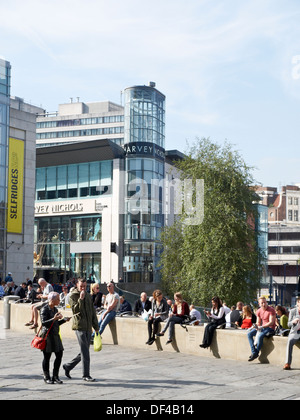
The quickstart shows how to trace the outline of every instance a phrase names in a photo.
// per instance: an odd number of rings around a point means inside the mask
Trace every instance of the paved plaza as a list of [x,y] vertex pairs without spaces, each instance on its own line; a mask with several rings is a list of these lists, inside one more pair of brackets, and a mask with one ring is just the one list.
[[[7,400],[72,400],[77,399],[107,401],[111,403],[118,400],[129,401],[162,401],[175,403],[179,400],[233,400],[250,399],[261,400],[300,399],[300,369],[285,371],[280,367],[254,362],[241,362],[192,356],[180,353],[168,353],[150,348],[145,345],[145,350],[134,350],[115,345],[103,345],[103,350],[96,354],[91,347],[91,374],[97,380],[92,383],[84,383],[81,378],[81,364],[72,371],[72,380],[67,379],[61,367],[60,377],[65,382],[61,385],[47,385],[43,382],[41,365],[43,353],[30,347],[31,335],[18,333],[8,330],[0,341],[1,350],[0,381],[0,400]],[[68,361],[78,353],[77,339],[62,339],[65,349],[63,362]]]

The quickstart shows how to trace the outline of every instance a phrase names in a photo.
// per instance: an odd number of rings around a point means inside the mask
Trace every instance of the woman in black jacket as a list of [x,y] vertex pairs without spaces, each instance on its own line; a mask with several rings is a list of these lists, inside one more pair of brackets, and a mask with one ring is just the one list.
[[[43,369],[45,383],[50,384],[62,384],[62,382],[59,378],[59,369],[61,364],[63,353],[63,347],[59,332],[59,326],[71,319],[69,318],[63,318],[62,314],[58,312],[56,307],[60,302],[60,298],[59,294],[55,292],[51,292],[48,296],[48,303],[42,308],[40,313],[42,326],[42,336],[45,336],[50,328],[50,330],[47,338],[45,350],[43,350],[44,357],[42,365]],[[50,379],[50,359],[53,352],[55,353],[56,357],[54,362],[53,375]]]
[[151,315],[149,316],[148,327],[148,340],[145,344],[151,345],[154,343],[158,330],[160,322],[162,322],[167,319],[169,311],[169,307],[166,300],[163,296],[163,293],[158,289],[153,292],[153,298],[151,310]]

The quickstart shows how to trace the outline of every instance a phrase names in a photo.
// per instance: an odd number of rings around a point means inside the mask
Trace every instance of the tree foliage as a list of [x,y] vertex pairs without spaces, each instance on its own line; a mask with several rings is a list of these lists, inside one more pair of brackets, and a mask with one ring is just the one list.
[[181,214],[177,221],[172,226],[165,228],[162,237],[163,247],[162,260],[162,280],[164,289],[168,295],[180,290],[190,303],[206,306],[214,295],[218,295],[230,305],[240,300],[248,302],[254,299],[260,282],[261,270],[261,254],[257,244],[257,233],[254,228],[254,221],[257,216],[257,209],[254,203],[258,201],[258,197],[251,186],[254,181],[251,174],[251,168],[247,166],[238,152],[233,150],[231,145],[226,143],[222,146],[216,144],[207,139],[197,139],[196,143],[192,146],[186,154],[186,159],[176,164],[181,174],[181,179],[204,180],[204,218],[201,224],[195,225],[186,224],[186,213]]

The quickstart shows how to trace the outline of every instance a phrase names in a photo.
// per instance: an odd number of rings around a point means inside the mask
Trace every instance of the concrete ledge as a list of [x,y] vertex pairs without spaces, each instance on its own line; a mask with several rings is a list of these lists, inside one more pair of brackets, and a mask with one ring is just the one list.
[[[217,330],[212,345],[209,349],[201,349],[199,346],[202,342],[204,330],[204,326],[188,326],[187,331],[179,325],[175,325],[175,338],[171,344],[166,345],[167,335],[156,340],[152,346],[144,345],[148,338],[147,327],[147,323],[140,318],[118,317],[114,321],[107,326],[102,336],[103,344],[112,344],[135,348],[142,348],[147,351],[151,351],[158,350],[168,352],[178,352],[195,355],[203,357],[247,361],[250,354],[250,348],[247,337],[246,331],[240,330]],[[262,363],[269,363],[273,365],[283,366],[285,362],[285,357],[287,341],[287,337],[276,337],[265,339],[262,353],[258,360]],[[25,333],[32,337],[34,336],[34,331],[23,325],[31,319],[31,305],[11,303],[11,328],[13,331]],[[71,320],[70,323],[62,325],[61,330],[62,337],[76,339]],[[296,346],[294,346],[292,368],[300,368],[300,352]],[[0,315],[3,315],[3,301],[0,301]],[[65,316],[70,316],[71,310],[61,311]]]

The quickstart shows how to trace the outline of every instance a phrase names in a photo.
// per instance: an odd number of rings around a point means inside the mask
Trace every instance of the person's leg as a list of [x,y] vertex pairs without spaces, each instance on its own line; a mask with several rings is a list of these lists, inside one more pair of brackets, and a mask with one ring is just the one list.
[[256,354],[257,352],[257,351],[254,345],[254,337],[256,336],[257,332],[257,330],[255,329],[253,329],[249,331],[247,335],[251,350],[251,354]]
[[259,353],[263,345],[263,342],[264,338],[268,333],[274,331],[270,328],[265,328],[259,332],[259,337],[257,341],[257,353]]
[[154,318],[151,318],[148,322],[148,341],[145,343],[148,344],[149,342],[152,338],[152,333]]
[[83,378],[90,377],[90,347],[91,333],[86,331],[85,332],[81,332],[83,333],[81,337],[81,356],[83,364],[82,369],[83,367]]
[[153,326],[153,338],[154,340],[155,336],[158,332],[160,322],[162,322],[162,319],[159,317],[158,317],[154,319]]
[[50,363],[51,353],[46,353],[48,352],[43,351],[43,356],[44,356],[42,364],[44,379],[45,383],[50,384],[54,383],[53,382],[50,377]]
[[289,336],[286,350],[286,364],[291,365],[292,361],[292,357],[293,347],[299,340],[300,339],[299,336]]
[[116,312],[114,311],[112,311],[108,313],[101,322],[101,325],[99,322],[99,331],[100,335],[102,334],[105,328],[109,322],[110,322],[115,318],[116,314]]
[[63,355],[63,351],[61,351],[55,353],[56,358],[54,362],[53,373],[52,381],[55,383],[60,384],[62,384],[62,382],[59,378],[59,371]]
[[63,366],[64,370],[65,368],[66,374],[70,379],[69,372],[77,366],[81,361],[82,357],[81,352],[82,332],[76,330],[75,332],[80,349],[80,352],[69,362],[64,364]]
[[175,328],[175,324],[180,324],[182,320],[181,318],[176,316],[172,316],[172,318],[170,318],[169,333],[168,341],[169,339],[169,341],[173,339]]

